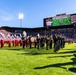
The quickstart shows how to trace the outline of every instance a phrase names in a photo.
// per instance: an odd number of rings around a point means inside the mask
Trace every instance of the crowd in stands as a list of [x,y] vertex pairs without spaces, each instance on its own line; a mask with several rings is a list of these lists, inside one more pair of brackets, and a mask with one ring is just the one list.
[[[65,40],[69,41],[67,40],[71,40],[75,42],[76,42],[76,37],[75,39],[76,35],[76,29],[70,28],[64,28],[62,29],[56,29],[46,30],[32,31],[28,31],[24,30],[27,32],[27,36],[33,35],[31,36],[37,36],[38,33],[43,36],[48,35],[50,36],[51,35],[55,34],[57,31],[59,35],[60,34],[66,37],[67,39]],[[17,39],[21,39],[22,35],[22,33],[17,34],[15,31],[15,33],[9,32],[3,29],[1,29],[0,32],[0,39],[6,39],[4,40],[14,39],[12,40]]]
[[20,39],[20,33],[18,37],[17,35],[12,33],[13,32],[9,32],[5,30],[0,30],[0,40],[3,39],[7,41],[8,40],[12,39],[12,40],[16,39]]

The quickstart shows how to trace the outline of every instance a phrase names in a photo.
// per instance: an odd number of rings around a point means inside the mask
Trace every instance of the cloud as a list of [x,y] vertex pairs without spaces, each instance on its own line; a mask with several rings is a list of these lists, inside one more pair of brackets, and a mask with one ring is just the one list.
[[2,20],[5,21],[9,21],[17,19],[13,16],[2,16]]
[[17,16],[12,13],[10,15],[10,12],[6,10],[2,9],[0,9],[0,20],[5,21],[9,21],[17,19],[16,17]]

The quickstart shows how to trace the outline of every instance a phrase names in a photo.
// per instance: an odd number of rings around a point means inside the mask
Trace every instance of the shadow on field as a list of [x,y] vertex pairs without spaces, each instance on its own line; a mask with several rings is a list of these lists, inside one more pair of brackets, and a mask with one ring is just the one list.
[[[70,51],[60,52],[55,53],[55,52],[49,50],[49,53],[48,51],[44,51],[34,50],[30,51],[32,50],[28,50],[26,54],[26,52],[24,53],[19,53],[22,55],[37,55],[50,54],[58,54],[56,55],[61,54],[72,53],[76,53],[76,50],[71,51],[73,50]],[[52,56],[55,57],[66,57],[66,56]],[[71,55],[67,55],[68,58],[69,57],[73,55]],[[49,57],[47,58],[51,58],[53,57]],[[16,50],[15,48],[14,50]],[[12,50],[13,50],[13,49],[12,48]],[[18,48],[18,50],[19,50],[19,49]],[[21,49],[20,48],[20,50],[21,50]]]
[[66,57],[70,57],[74,55],[65,55],[63,56],[50,56],[46,58],[53,58],[64,57],[62,58]]
[[59,67],[65,69],[67,69],[61,66],[72,65],[73,65],[73,62],[68,62],[66,63],[61,63],[48,65],[40,67],[36,67],[33,69],[42,69],[52,67]]
[[75,58],[70,59],[73,60],[73,67],[69,68],[69,71],[76,73],[76,66],[75,68],[76,64],[76,54],[74,54],[74,56]]
[[[36,67],[33,69],[43,69],[48,68],[55,67],[59,68],[57,67],[61,68],[72,71],[72,72],[76,73],[76,68],[74,68],[74,65],[76,65],[76,54],[74,54],[75,58],[70,59],[74,61],[73,62],[61,63],[54,64],[42,66],[40,67]],[[67,66],[68,65],[73,65],[73,67],[68,69],[69,68],[61,67],[63,66]]]
[[23,55],[37,55],[48,54],[52,54],[50,53],[34,53],[31,52],[27,53],[20,53]]
[[76,50],[71,51],[61,52],[57,53],[59,54],[68,53],[76,53]]

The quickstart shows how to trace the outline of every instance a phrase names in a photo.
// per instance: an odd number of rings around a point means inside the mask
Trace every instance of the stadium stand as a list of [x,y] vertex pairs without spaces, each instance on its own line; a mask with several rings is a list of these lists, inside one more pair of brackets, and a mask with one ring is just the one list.
[[75,43],[76,41],[76,37],[75,39],[76,35],[76,29],[72,28],[68,28],[54,29],[49,28],[47,29],[43,27],[41,28],[17,28],[7,27],[3,27],[1,28],[0,29],[0,38],[3,38],[8,40],[8,38],[12,39],[16,39],[17,38],[18,39],[19,37],[19,40],[23,31],[26,31],[28,36],[32,35],[33,36],[37,36],[38,32],[39,33],[44,36],[45,35],[52,35],[56,33],[58,33],[66,37],[68,41],[68,38],[70,40],[74,40]]

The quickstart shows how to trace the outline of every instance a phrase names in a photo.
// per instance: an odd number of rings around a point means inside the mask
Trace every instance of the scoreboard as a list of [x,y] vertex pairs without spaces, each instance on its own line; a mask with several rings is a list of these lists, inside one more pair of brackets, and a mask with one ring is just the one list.
[[44,19],[44,26],[59,26],[70,25],[74,23],[76,23],[76,14],[67,14],[69,15],[63,14],[59,14],[61,15],[57,15],[53,17],[47,18]]

